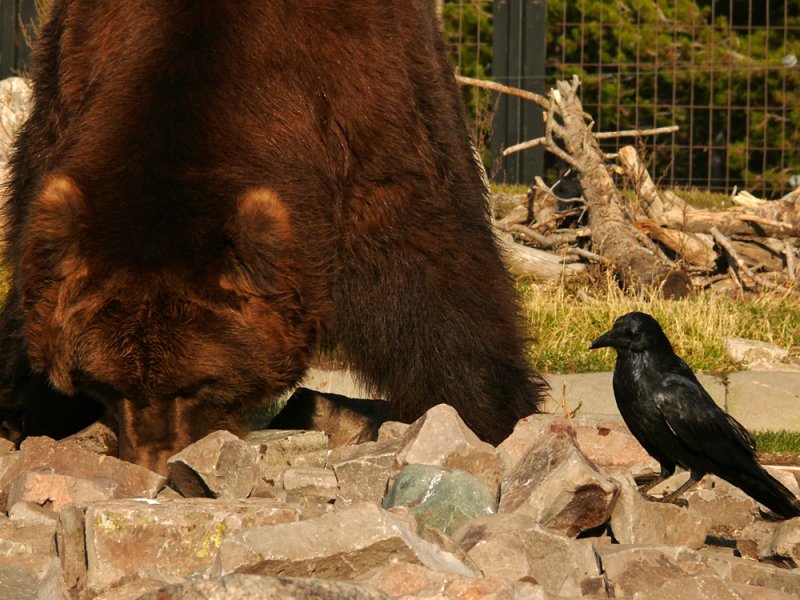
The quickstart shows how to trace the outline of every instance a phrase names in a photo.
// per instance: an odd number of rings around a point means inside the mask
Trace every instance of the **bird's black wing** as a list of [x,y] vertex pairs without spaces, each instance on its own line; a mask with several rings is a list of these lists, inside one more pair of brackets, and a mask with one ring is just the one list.
[[[717,467],[733,467],[744,458],[754,457],[755,442],[747,430],[732,417],[720,408],[716,404],[690,371],[689,375],[674,371],[664,375],[658,386],[653,391],[653,401],[667,424],[676,436],[693,452],[698,454],[697,459],[704,459]],[[715,472],[716,468],[707,468],[707,472]]]

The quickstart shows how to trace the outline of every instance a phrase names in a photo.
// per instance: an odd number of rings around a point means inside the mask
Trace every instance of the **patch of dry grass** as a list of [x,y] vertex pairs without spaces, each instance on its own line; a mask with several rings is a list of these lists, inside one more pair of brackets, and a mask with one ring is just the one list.
[[733,298],[705,292],[683,300],[667,300],[656,294],[646,297],[633,297],[623,294],[612,280],[600,285],[576,284],[566,286],[551,282],[519,283],[525,310],[535,342],[531,344],[529,355],[531,363],[537,370],[545,372],[593,372],[613,369],[615,355],[612,350],[587,350],[591,341],[612,327],[616,318],[634,310],[650,313],[660,322],[676,351],[695,370],[707,372],[725,372],[737,370],[739,366],[726,354],[723,341],[725,337],[740,337],[765,341],[790,349],[795,356],[800,355],[800,302],[784,295],[769,293],[751,297]]

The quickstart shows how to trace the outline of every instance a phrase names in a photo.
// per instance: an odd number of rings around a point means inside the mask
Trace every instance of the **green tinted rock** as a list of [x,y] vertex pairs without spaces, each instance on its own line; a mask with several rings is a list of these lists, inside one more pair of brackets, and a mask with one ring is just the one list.
[[396,506],[406,506],[416,518],[420,528],[434,527],[449,535],[474,518],[495,513],[497,508],[497,501],[489,487],[473,476],[462,471],[445,469],[430,465],[412,464],[405,467],[399,472],[382,505],[387,509]]

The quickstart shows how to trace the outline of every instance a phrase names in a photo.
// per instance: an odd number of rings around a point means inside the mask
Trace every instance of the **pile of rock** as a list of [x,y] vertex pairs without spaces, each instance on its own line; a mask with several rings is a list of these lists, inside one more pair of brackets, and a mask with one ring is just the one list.
[[[789,599],[800,594],[800,523],[763,521],[753,500],[713,477],[687,496],[688,508],[644,501],[636,490],[633,477],[655,472],[656,466],[620,423],[538,416],[521,421],[512,435],[497,448],[480,441],[449,406],[439,405],[410,426],[389,422],[381,427],[377,441],[330,448],[327,434],[317,431],[257,431],[243,441],[227,432],[214,433],[169,459],[169,478],[114,458],[115,436],[99,425],[63,442],[29,437],[16,452],[11,446],[0,449],[0,506],[8,516],[0,519],[0,597],[8,599],[129,598],[169,599],[188,598],[493,598],[544,599],[585,597],[757,599]],[[681,484],[680,475],[662,485],[662,491]],[[776,473],[797,491],[793,476]]]

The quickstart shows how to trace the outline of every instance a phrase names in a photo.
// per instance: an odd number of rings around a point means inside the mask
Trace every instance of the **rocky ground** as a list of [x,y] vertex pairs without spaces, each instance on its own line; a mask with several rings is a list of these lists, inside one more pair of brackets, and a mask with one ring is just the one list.
[[[19,450],[4,446],[0,462],[0,536],[0,597],[11,600],[84,598],[125,599],[232,598],[488,598],[543,599],[584,597],[775,600],[800,596],[800,518],[784,522],[764,520],[754,500],[712,476],[687,495],[688,507],[647,502],[637,493],[633,477],[655,472],[656,466],[619,421],[536,416],[520,422],[512,436],[497,448],[479,441],[450,407],[440,404],[413,425],[383,423],[376,441],[333,447],[329,440],[358,440],[373,425],[353,417],[327,420],[331,435],[317,431],[257,430],[244,441],[226,432],[216,432],[171,458],[169,479],[113,457],[117,446],[113,433],[98,424],[71,439],[28,438]],[[339,414],[327,397],[305,394],[317,413]],[[772,472],[797,493],[798,485],[791,472],[775,468]],[[659,494],[680,484],[687,475],[677,475],[657,490]]]

